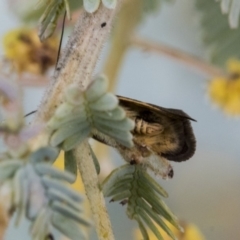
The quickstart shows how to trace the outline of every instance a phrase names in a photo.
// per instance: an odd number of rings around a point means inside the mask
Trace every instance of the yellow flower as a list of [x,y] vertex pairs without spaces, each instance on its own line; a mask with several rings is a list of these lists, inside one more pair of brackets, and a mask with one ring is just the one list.
[[240,115],[240,61],[236,59],[230,59],[227,64],[227,68],[229,73],[229,77],[217,77],[210,81],[208,88],[208,90],[211,100],[216,104],[226,113],[233,116]]
[[179,238],[179,240],[203,240],[205,239],[201,232],[200,231],[197,227],[197,226],[193,224],[189,224],[187,225],[186,225],[185,229],[185,233],[183,234],[183,238]]
[[[193,224],[187,224],[185,223],[181,224],[184,228],[184,233],[180,232],[169,223],[166,220],[165,222],[167,225],[171,230],[178,240],[205,240],[204,236],[202,234],[198,228]],[[164,240],[172,240],[172,238],[167,235],[158,225],[157,227],[161,234]],[[141,240],[142,238],[141,232],[138,228],[135,232],[135,240]],[[148,229],[149,239],[152,240],[158,240],[156,236],[149,230]]]
[[55,65],[57,55],[58,47],[58,41],[56,37],[49,38],[49,39],[42,43],[40,41],[37,34],[37,30],[33,29],[20,28],[11,31],[7,33],[4,37],[3,41],[3,45],[6,57],[7,58],[13,61],[14,65],[15,65],[18,72],[28,72],[36,74],[42,74],[46,72],[50,67]]

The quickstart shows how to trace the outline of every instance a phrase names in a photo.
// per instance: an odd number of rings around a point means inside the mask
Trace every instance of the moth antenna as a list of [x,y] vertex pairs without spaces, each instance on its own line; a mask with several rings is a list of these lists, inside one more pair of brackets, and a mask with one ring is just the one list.
[[37,110],[32,111],[30,112],[25,115],[24,114],[24,118],[29,116],[37,112]]
[[[63,20],[62,26],[63,24],[60,38],[59,46],[58,50],[56,63],[55,66],[55,71],[57,68],[60,56],[61,47],[64,33],[65,21],[67,12],[66,11],[65,9]],[[24,118],[29,116],[37,112],[37,110],[33,110],[35,111],[32,111],[28,113],[25,115],[24,114]]]
[[67,12],[65,9],[62,25],[62,29],[60,39],[59,46],[58,50],[56,63],[55,68],[56,71],[57,69],[57,68],[60,56],[62,42],[64,33],[65,25],[65,21]]

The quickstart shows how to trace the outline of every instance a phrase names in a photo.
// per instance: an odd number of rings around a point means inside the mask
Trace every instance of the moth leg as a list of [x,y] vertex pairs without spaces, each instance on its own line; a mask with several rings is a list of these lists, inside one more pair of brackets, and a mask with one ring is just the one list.
[[150,123],[146,121],[141,118],[137,117],[136,116],[134,120],[135,122],[135,127],[133,131],[134,131],[134,133],[141,135],[152,135],[162,133],[164,129],[163,125],[162,125],[158,123]]
[[146,157],[150,156],[151,153],[146,145],[142,145],[135,143],[135,145],[138,150],[141,154],[142,157]]
[[121,146],[119,147],[118,145],[118,150],[119,152],[126,161],[133,165],[134,164],[140,164],[143,160],[142,152],[140,151],[139,150],[136,146],[135,144],[134,147],[129,149],[130,148],[128,148]]

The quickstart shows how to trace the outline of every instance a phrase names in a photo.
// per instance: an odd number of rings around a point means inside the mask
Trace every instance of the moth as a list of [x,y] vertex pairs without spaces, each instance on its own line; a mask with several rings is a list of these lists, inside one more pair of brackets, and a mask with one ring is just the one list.
[[119,100],[119,104],[126,112],[127,116],[135,122],[135,127],[132,132],[134,146],[130,149],[119,144],[114,140],[106,136],[97,134],[93,135],[93,138],[117,149],[124,159],[131,164],[142,164],[153,171],[154,173],[163,177],[164,178],[173,178],[173,169],[169,161],[181,162],[187,160],[192,157],[196,149],[196,142],[190,121],[196,121],[181,110],[161,107],[151,104],[120,96],[117,96]]

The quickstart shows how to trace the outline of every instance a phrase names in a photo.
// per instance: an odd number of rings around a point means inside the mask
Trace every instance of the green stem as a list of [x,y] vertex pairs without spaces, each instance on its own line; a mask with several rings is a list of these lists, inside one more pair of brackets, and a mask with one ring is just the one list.
[[130,40],[131,37],[140,20],[142,9],[142,1],[136,0],[132,0],[130,1],[125,1],[121,9],[114,27],[110,50],[109,49],[109,54],[105,63],[104,69],[103,71],[109,80],[109,90],[114,91],[115,86],[117,77],[124,57],[131,43]]
[[114,240],[114,236],[112,230],[107,210],[105,206],[105,201],[102,192],[100,191],[98,177],[92,158],[88,143],[83,143],[75,149],[74,154],[76,158],[78,166],[79,171],[85,188],[86,194],[89,200],[91,210],[95,224],[96,231],[100,240]]

